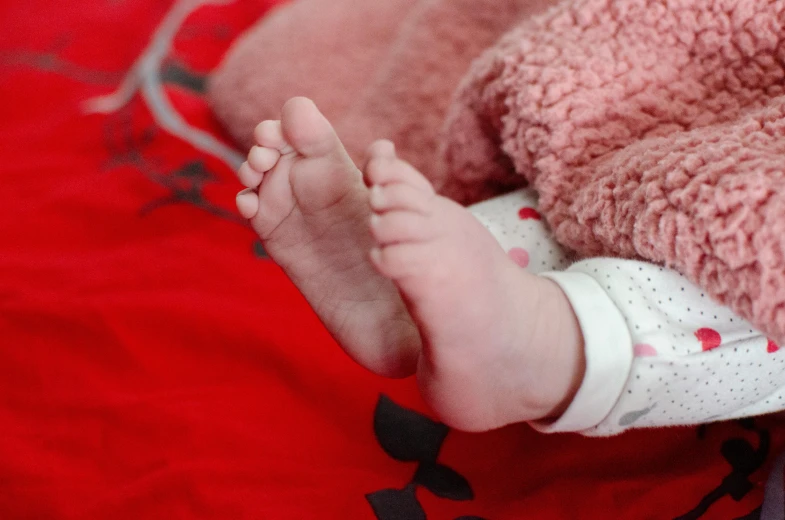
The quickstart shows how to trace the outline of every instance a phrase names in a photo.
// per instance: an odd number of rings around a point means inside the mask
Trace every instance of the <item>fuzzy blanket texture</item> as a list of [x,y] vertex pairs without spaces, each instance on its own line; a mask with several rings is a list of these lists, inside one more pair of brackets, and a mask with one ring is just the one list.
[[605,255],[644,259],[674,268],[779,342],[785,340],[785,95],[783,84],[785,2],[762,0],[572,0],[555,4],[546,0],[387,0],[383,2],[301,0],[269,17],[237,43],[211,81],[212,107],[238,140],[248,146],[254,123],[275,116],[283,101],[291,95],[311,95],[334,121],[351,154],[360,161],[364,147],[376,137],[394,139],[401,154],[424,172],[443,193],[465,203],[481,200],[528,182],[539,191],[541,208],[558,239],[581,257]]

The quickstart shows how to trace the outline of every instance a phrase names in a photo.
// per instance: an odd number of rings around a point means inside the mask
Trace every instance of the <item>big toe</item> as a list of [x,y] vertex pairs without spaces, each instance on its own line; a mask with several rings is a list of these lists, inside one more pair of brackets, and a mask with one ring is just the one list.
[[295,97],[286,102],[282,110],[282,129],[286,139],[297,152],[306,157],[323,156],[341,152],[343,148],[332,126],[310,99],[302,97]]

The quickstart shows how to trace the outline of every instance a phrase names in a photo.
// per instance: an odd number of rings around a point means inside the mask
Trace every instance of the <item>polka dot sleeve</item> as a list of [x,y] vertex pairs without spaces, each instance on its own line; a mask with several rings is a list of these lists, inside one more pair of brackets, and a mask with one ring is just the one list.
[[590,259],[570,265],[569,258],[551,236],[536,210],[536,195],[530,190],[522,190],[471,207],[471,211],[494,235],[513,260],[526,269],[550,278],[559,283],[571,302],[581,325],[586,347],[587,371],[581,388],[565,414],[554,423],[532,425],[543,431],[578,431],[587,435],[610,435],[632,428],[691,424],[763,414],[785,409],[785,352],[728,309],[716,303],[676,272],[643,262],[604,258]]
[[587,274],[604,286],[605,292],[622,314],[631,337],[633,358],[626,384],[609,414],[594,427],[583,432],[589,435],[609,435],[634,427],[655,427],[703,423],[785,410],[785,354],[774,342],[767,339],[727,308],[717,304],[679,274],[648,263],[613,259],[590,259],[571,266],[567,272]]

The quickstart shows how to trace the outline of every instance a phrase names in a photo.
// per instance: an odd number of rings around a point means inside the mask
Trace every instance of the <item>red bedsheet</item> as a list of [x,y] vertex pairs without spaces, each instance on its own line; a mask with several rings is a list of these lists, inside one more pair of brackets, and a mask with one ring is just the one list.
[[[251,232],[235,214],[232,201],[238,188],[229,166],[162,130],[138,93],[124,108],[107,115],[84,115],[82,102],[116,88],[172,5],[154,0],[6,1],[0,3],[0,357],[0,519],[244,518],[257,519],[562,519],[759,518],[767,477],[785,443],[783,428],[772,418],[694,428],[634,432],[610,439],[588,439],[574,435],[542,436],[521,425],[482,435],[461,434],[434,422],[418,397],[414,381],[384,381],[357,368],[338,349],[287,279],[264,257]],[[231,5],[202,7],[181,27],[163,70],[167,96],[188,123],[223,139],[200,93],[204,78],[237,35],[268,9],[273,0],[241,0]]]

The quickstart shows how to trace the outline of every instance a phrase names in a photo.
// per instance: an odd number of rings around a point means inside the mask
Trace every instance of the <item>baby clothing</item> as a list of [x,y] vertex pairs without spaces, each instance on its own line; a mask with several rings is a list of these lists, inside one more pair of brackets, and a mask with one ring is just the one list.
[[556,241],[539,213],[537,195],[532,189],[523,189],[471,206],[470,211],[492,233],[509,256],[522,267],[556,282],[568,297],[579,320],[585,342],[586,372],[580,389],[565,413],[552,424],[532,424],[543,432],[575,431],[588,435],[610,435],[629,428],[693,424],[762,414],[785,409],[785,350],[726,307],[715,302],[700,288],[675,271],[646,262],[609,258],[593,258],[573,263],[564,248]]

